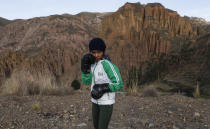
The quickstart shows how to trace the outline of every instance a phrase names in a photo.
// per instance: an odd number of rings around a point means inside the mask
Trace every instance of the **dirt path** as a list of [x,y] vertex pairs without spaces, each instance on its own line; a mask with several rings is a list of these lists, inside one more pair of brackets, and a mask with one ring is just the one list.
[[[113,115],[108,129],[210,129],[210,100],[200,99],[195,100],[195,99],[178,95],[169,95],[157,97],[146,97],[134,96],[123,94],[117,94],[117,98],[114,107]],[[90,98],[88,90],[84,90],[80,91],[75,91],[72,95],[66,96],[30,96],[26,97],[12,96],[0,96],[0,128],[4,129],[8,128],[13,129],[93,129],[92,125],[91,110],[91,105]]]

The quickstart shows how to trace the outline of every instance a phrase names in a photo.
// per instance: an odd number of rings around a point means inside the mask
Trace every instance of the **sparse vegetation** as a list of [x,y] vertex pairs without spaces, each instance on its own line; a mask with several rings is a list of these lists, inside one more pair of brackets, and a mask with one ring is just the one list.
[[129,95],[137,95],[139,93],[139,89],[140,89],[138,85],[136,84],[133,85],[128,87],[127,91]]
[[200,89],[198,83],[196,87],[193,95],[195,99],[196,99],[200,97]]
[[154,88],[156,87],[151,87],[147,86],[144,88],[143,89],[142,93],[143,97],[158,97],[158,94],[156,89]]
[[138,71],[135,66],[132,66],[130,70],[128,71],[127,76],[127,86],[126,84],[127,88],[133,89],[131,88],[135,85],[136,87],[138,84],[139,79],[138,78],[138,72],[137,74]]
[[62,15],[51,15],[50,17],[50,21],[57,19],[64,19],[66,17]]
[[32,109],[35,110],[40,110],[41,108],[39,103],[35,103],[32,105]]
[[74,26],[70,24],[66,29],[64,32],[68,32],[69,35],[76,33],[80,30],[80,28],[76,26]]
[[11,76],[11,77],[6,80],[2,86],[1,89],[0,95],[17,95],[21,96],[32,95],[59,95],[59,96],[63,95],[67,95],[71,93],[71,89],[69,87],[61,86],[59,88],[50,76],[47,76],[37,77],[32,74],[28,71],[22,70],[23,71],[14,72]]
[[76,79],[72,81],[71,86],[74,90],[76,90],[80,89],[80,85],[81,85],[79,81]]
[[38,84],[32,82],[30,83],[29,84],[27,88],[27,93],[30,95],[36,95],[40,94],[40,88]]
[[13,21],[8,20],[4,18],[0,17],[0,27],[3,26],[4,26],[12,22]]

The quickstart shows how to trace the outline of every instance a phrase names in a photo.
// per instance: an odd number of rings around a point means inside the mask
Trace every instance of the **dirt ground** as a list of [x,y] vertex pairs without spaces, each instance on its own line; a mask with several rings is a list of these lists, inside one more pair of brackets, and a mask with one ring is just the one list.
[[[116,97],[116,102],[114,105],[114,109],[111,120],[109,125],[109,129],[210,129],[210,100],[206,99],[196,99],[176,94],[171,95],[167,95],[156,97],[143,97],[139,94],[135,95],[122,94],[118,93]],[[65,96],[23,96],[25,97],[17,96],[0,96],[0,128],[3,129],[93,129],[92,123],[91,112],[91,107],[90,94],[88,90],[84,89],[85,90],[75,91],[71,95]]]

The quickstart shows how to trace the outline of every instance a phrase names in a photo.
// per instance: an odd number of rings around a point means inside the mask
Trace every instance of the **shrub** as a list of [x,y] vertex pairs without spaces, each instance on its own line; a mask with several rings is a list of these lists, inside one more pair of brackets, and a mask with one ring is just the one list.
[[143,91],[142,95],[145,97],[158,97],[158,94],[155,88],[150,87],[146,87]]
[[[22,71],[17,71],[12,73],[11,77],[6,80],[5,81],[0,88],[0,95],[16,95],[20,96],[37,95],[53,95],[60,96],[72,94],[72,91],[70,87],[66,85],[63,84],[58,86],[50,75],[44,75],[36,76],[35,74],[29,73],[31,72],[24,70],[20,70]],[[80,84],[77,80],[72,83],[72,87],[76,87],[73,89],[78,89],[80,88]]]
[[79,81],[75,79],[75,80],[72,81],[71,86],[74,90],[76,90],[80,89],[80,82]]
[[72,94],[71,90],[69,89],[71,88],[65,87],[58,87],[54,88],[44,88],[42,91],[41,95],[47,95],[58,96],[62,96]]
[[44,89],[48,88],[49,89],[53,89],[57,86],[51,81],[53,81],[51,77],[50,79],[50,76],[44,76],[38,77],[28,71],[24,70],[20,70],[22,71],[17,71],[12,73],[11,77],[6,80],[5,81],[2,85],[0,92],[1,92],[0,95],[16,95],[21,96],[32,95],[36,95],[43,94],[44,90]]
[[126,84],[127,88],[131,88],[131,90],[133,86],[137,86],[136,87],[140,86],[140,82],[142,77],[142,73],[141,68],[140,66],[138,70],[135,66],[132,66],[131,69],[130,68],[127,74],[127,75],[126,79],[127,77]]
[[139,90],[139,88],[137,84],[133,84],[132,86],[128,86],[128,94],[131,95],[137,95]]
[[27,87],[27,91],[28,95],[39,95],[40,93],[40,86],[37,84],[31,82]]
[[32,105],[32,109],[35,110],[40,110],[40,104],[38,103],[36,103]]

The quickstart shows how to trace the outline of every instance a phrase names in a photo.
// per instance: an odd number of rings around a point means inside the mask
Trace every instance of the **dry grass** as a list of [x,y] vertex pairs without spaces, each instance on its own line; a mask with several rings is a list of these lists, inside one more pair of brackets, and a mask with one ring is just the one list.
[[139,88],[137,84],[132,85],[134,86],[129,86],[128,90],[127,88],[128,94],[129,95],[137,95],[139,92]]
[[27,71],[23,70],[22,71],[14,72],[9,79],[6,80],[2,86],[0,92],[1,90],[0,95],[17,95],[21,96],[34,95],[65,95],[70,94],[72,90],[70,87],[66,86],[60,86],[58,87],[53,79],[49,76],[43,76],[45,75],[39,76],[40,77],[34,75]]
[[200,90],[199,85],[197,85],[194,93],[193,94],[194,98],[196,99],[200,97]]
[[40,110],[41,108],[39,103],[35,103],[32,105],[32,109],[35,110]]
[[156,83],[151,83],[153,84],[138,86],[140,85],[134,84],[134,85],[129,87],[127,90],[128,95],[132,95],[137,96],[135,95],[140,95],[144,97],[158,97],[159,95],[157,89],[156,90],[157,86]]
[[156,81],[152,83],[151,86],[156,88],[158,91],[163,92],[168,92],[173,89],[173,88],[168,85],[164,83],[161,83],[160,81]]
[[55,88],[47,88],[43,89],[41,95],[50,95],[61,96],[66,95],[73,94],[72,88],[71,90],[69,87],[59,87],[61,88],[57,87]]

